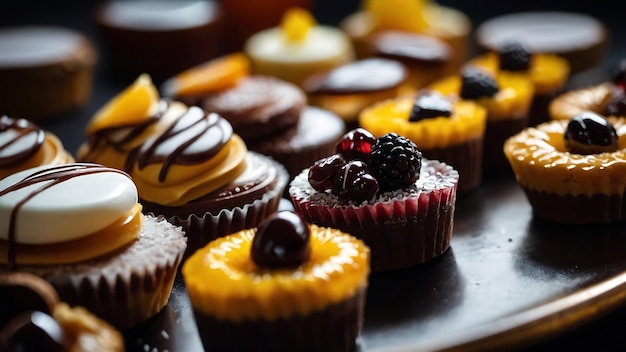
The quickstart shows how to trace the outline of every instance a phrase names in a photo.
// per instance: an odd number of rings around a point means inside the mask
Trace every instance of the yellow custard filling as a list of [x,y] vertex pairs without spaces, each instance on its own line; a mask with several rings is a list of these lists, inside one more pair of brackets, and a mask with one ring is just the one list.
[[[526,72],[519,72],[519,74],[528,76],[532,82],[534,86],[536,94],[550,94],[563,88],[569,76],[570,71],[570,67],[567,60],[556,55],[544,54],[532,54],[529,70]],[[498,74],[499,68],[499,56],[495,53],[487,53],[471,60],[468,64],[478,66],[486,69],[494,74]]]
[[60,165],[74,162],[74,159],[71,154],[66,151],[63,146],[61,141],[53,134],[46,132],[45,135],[45,140],[37,152],[27,160],[8,168],[4,168],[0,169],[0,179],[17,172],[38,166],[49,165]]
[[623,194],[626,189],[626,125],[624,119],[608,118],[616,130],[618,137],[618,148],[617,152],[587,155],[575,154],[567,151],[564,141],[564,134],[568,121],[564,120],[552,121],[539,125],[535,128],[528,128],[508,139],[504,146],[504,151],[520,184],[531,189],[562,195],[571,194],[576,195],[580,194],[591,195],[599,193],[606,194]]
[[484,135],[486,118],[486,109],[471,101],[457,100],[453,102],[452,116],[448,117],[444,116],[424,119],[416,122],[409,121],[409,117],[413,108],[414,100],[411,96],[398,99],[389,100],[378,103],[364,110],[359,117],[359,124],[377,137],[393,131],[414,141],[420,149],[427,149],[443,148],[460,144],[469,140],[480,138]]
[[194,253],[183,265],[182,272],[191,301],[195,309],[219,319],[237,322],[248,320],[272,320],[304,315],[320,310],[354,296],[359,291],[367,286],[369,271],[369,248],[360,240],[334,229],[310,225],[311,239],[311,255],[308,261],[294,269],[266,269],[258,267],[251,259],[250,252],[255,229],[244,230],[216,240]]
[[[32,245],[16,244],[16,264],[31,265],[69,264],[89,260],[116,250],[136,240],[140,235],[143,223],[142,206],[138,203],[125,215],[103,229],[94,233],[78,239],[65,242],[42,245]],[[7,240],[0,240],[0,263],[7,264],[9,244]]]
[[[518,74],[512,74],[505,72],[500,72],[495,78],[496,83],[498,84],[499,90],[493,97],[483,97],[475,100],[475,102],[484,107],[487,111],[487,120],[490,121],[520,118],[526,116],[530,107],[534,93],[534,88],[532,83],[529,79]],[[462,80],[460,75],[451,75],[433,83],[428,88],[439,92],[445,95],[459,96],[461,89]]]

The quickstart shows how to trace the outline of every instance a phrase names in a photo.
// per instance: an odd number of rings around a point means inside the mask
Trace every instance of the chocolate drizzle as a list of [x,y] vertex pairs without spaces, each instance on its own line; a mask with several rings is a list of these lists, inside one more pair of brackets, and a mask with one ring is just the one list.
[[167,172],[172,164],[187,165],[192,165],[204,162],[215,156],[231,138],[233,131],[230,124],[216,113],[206,113],[203,109],[194,106],[189,108],[166,130],[162,134],[151,140],[146,141],[142,146],[132,151],[127,159],[126,170],[131,171],[136,162],[140,170],[151,164],[163,163],[158,178],[159,182],[164,182],[167,176]]
[[0,197],[5,195],[36,184],[41,184],[41,186],[30,193],[16,204],[11,213],[8,234],[8,256],[7,261],[10,271],[16,266],[16,221],[18,212],[25,203],[34,197],[47,189],[76,177],[97,173],[114,172],[122,174],[130,178],[130,176],[123,171],[96,164],[82,163],[75,163],[58,166],[48,168],[34,172],[12,185],[0,191]]
[[[33,123],[25,119],[17,119],[11,118],[5,115],[0,117],[0,133],[8,133],[9,130],[14,130],[17,135],[0,145],[0,154],[12,148],[18,149],[13,153],[0,157],[0,167],[9,167],[25,160],[36,154],[43,144],[45,140],[45,132],[39,127]],[[22,146],[18,145],[20,142],[24,142]]]

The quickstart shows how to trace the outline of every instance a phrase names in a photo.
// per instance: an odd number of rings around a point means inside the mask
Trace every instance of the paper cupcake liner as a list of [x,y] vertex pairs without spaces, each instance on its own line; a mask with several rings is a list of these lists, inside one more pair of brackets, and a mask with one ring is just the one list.
[[320,226],[331,227],[347,232],[364,241],[371,249],[371,269],[375,272],[405,268],[428,261],[444,253],[449,247],[453,229],[458,173],[446,164],[433,161],[425,161],[426,164],[435,166],[435,170],[449,176],[447,184],[440,185],[429,191],[415,191],[381,196],[382,200],[362,205],[349,205],[339,206],[330,202],[319,202],[312,199],[309,192],[299,188],[298,184],[306,181],[306,170],[292,182],[290,193],[295,209],[309,221]]
[[[82,306],[120,330],[127,330],[157,314],[168,302],[178,267],[181,263],[186,245],[186,239],[183,232],[166,221],[163,217],[157,218],[146,216],[142,235],[131,245],[108,255],[85,262],[62,265],[32,266],[18,266],[15,270],[29,272],[44,278],[54,286],[61,300],[73,306]],[[5,269],[0,267],[0,272]]]
[[590,196],[585,194],[571,195],[573,194],[562,195],[535,190],[527,187],[522,187],[532,208],[535,215],[549,221],[567,224],[590,224],[609,223],[626,219],[626,199],[623,194],[606,194],[598,193]]
[[219,320],[194,309],[194,316],[205,351],[258,351],[261,345],[263,350],[274,351],[354,351],[357,337],[361,329],[364,315],[364,308],[366,296],[366,289],[362,288],[355,296],[308,315],[270,321],[266,320],[234,322]]

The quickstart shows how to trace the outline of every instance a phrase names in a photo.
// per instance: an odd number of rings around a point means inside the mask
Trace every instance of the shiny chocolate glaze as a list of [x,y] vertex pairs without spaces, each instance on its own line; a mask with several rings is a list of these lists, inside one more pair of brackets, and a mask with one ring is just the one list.
[[375,36],[371,44],[373,52],[375,56],[382,57],[399,61],[409,65],[413,63],[420,64],[426,64],[435,66],[444,64],[450,60],[453,53],[451,47],[444,42],[436,38],[418,34],[398,31],[385,31]]
[[49,188],[73,178],[97,173],[110,172],[115,172],[125,175],[130,178],[130,176],[123,171],[102,166],[97,164],[78,163],[62,165],[36,171],[14,184],[4,189],[0,190],[0,197],[15,191],[34,185],[40,185],[40,187],[34,190],[23,199],[17,203],[11,212],[8,235],[8,255],[7,262],[10,270],[16,266],[16,221],[19,211],[24,204],[37,195]]
[[25,119],[15,119],[5,115],[0,117],[0,133],[8,133],[13,130],[15,136],[0,144],[0,167],[9,167],[24,161],[33,156],[42,146],[45,140],[45,133],[40,127]]

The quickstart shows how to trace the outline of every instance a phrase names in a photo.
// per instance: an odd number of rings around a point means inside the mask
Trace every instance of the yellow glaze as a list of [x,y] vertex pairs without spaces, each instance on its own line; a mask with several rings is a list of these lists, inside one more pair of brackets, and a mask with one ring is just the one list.
[[568,121],[564,120],[551,121],[539,125],[534,128],[528,128],[508,139],[504,146],[504,151],[520,184],[531,189],[562,195],[571,194],[571,195],[616,194],[622,195],[626,189],[626,119],[607,118],[615,126],[619,139],[618,144],[619,150],[615,152],[588,155],[574,154],[567,151],[564,141],[564,134]]
[[592,111],[604,116],[607,103],[609,102],[613,95],[612,91],[614,87],[613,83],[606,82],[601,84],[573,90],[562,94],[554,98],[549,105],[549,111],[550,117],[554,120],[568,120],[585,111]]
[[24,161],[9,168],[0,168],[0,179],[17,172],[25,170],[33,167],[47,165],[61,165],[74,162],[73,156],[66,150],[64,148],[61,141],[54,135],[49,132],[45,132],[45,139],[42,145],[36,153],[27,160]]
[[[527,115],[534,93],[534,88],[532,83],[528,78],[518,74],[513,74],[502,71],[494,78],[499,87],[499,91],[492,97],[483,97],[475,100],[475,102],[484,107],[487,111],[487,120],[492,121],[518,118]],[[462,82],[460,75],[453,75],[440,79],[432,84],[427,88],[440,92],[445,95],[459,96]]]
[[413,108],[414,99],[410,96],[397,99],[389,100],[377,103],[361,112],[359,119],[359,125],[371,132],[378,137],[390,132],[394,132],[409,138],[421,149],[426,150],[454,146],[478,138],[483,138],[486,122],[486,110],[475,102],[453,99],[453,111],[450,117],[443,116],[425,119],[414,122],[409,122],[409,117]]
[[[568,61],[565,59],[556,55],[548,54],[533,54],[531,57],[531,63],[528,71],[517,72],[521,75],[527,76],[532,82],[535,89],[535,93],[544,95],[551,94],[563,88],[569,76],[570,68]],[[495,53],[486,53],[469,61],[468,65],[472,65],[481,67],[497,75],[499,71],[499,56]]]
[[295,269],[266,269],[258,267],[251,259],[250,251],[255,229],[244,230],[216,240],[194,253],[183,265],[182,272],[192,305],[205,314],[221,319],[236,322],[251,320],[272,320],[304,315],[324,309],[330,305],[352,297],[360,290],[367,286],[369,273],[369,248],[361,241],[347,234],[334,229],[310,225],[311,235],[311,254],[310,259]]
[[380,28],[391,28],[411,32],[423,32],[428,25],[425,15],[424,9],[427,4],[425,0],[365,0],[363,4],[363,9],[371,15],[375,27]]
[[285,35],[285,37],[288,41],[299,42],[305,40],[310,29],[317,24],[315,19],[307,9],[296,7],[287,10],[284,15],[281,22],[280,27]]
[[[66,264],[80,262],[106,254],[118,249],[136,240],[140,235],[143,223],[142,206],[137,203],[129,212],[107,227],[97,232],[75,240],[60,243],[43,245],[28,245],[16,244],[16,263],[24,265],[35,265]],[[9,242],[4,240],[0,240],[0,263],[7,264]]]

